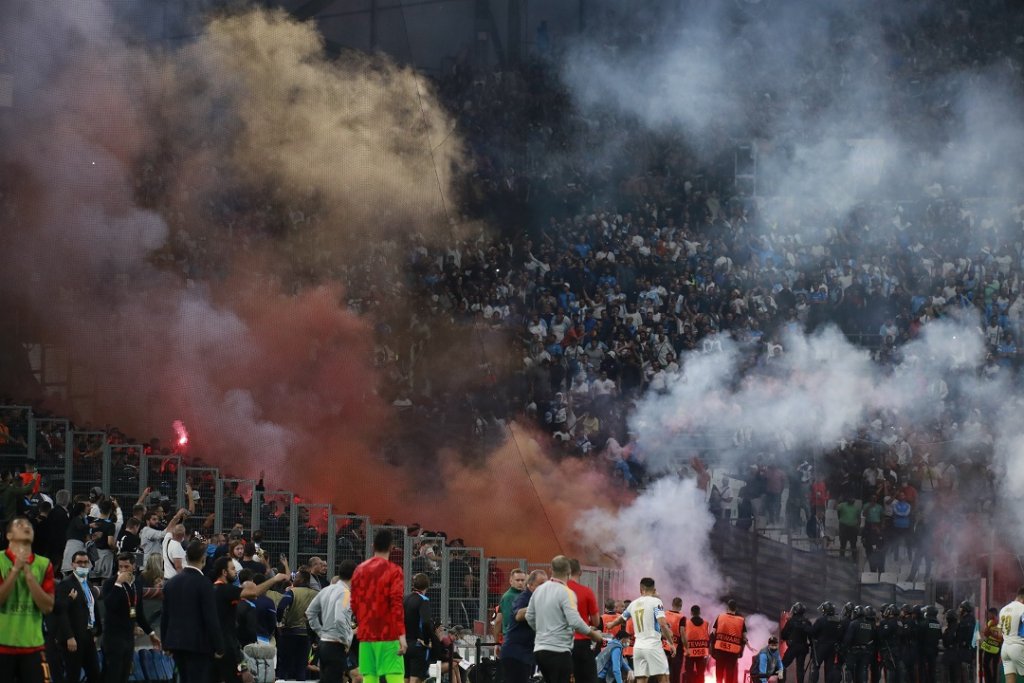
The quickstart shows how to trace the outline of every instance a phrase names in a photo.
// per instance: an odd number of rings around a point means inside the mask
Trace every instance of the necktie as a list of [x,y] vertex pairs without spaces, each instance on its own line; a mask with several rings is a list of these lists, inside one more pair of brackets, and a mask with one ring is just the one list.
[[83,581],[82,584],[83,589],[86,599],[89,615],[89,627],[93,629],[94,623],[94,597],[88,584],[87,581]]

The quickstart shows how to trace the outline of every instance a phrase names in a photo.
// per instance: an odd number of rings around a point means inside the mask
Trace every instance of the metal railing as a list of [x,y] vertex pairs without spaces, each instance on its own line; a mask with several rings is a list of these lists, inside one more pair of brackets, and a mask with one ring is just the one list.
[[[381,529],[391,530],[395,545],[391,559],[403,568],[406,592],[411,591],[412,576],[422,572],[430,578],[428,594],[436,623],[480,630],[508,587],[511,569],[551,569],[547,564],[528,564],[525,558],[487,557],[485,548],[450,546],[443,536],[409,536],[407,527],[399,525],[373,525],[367,516],[337,514],[329,503],[299,502],[292,491],[262,490],[255,480],[228,477],[217,467],[189,466],[183,456],[146,454],[144,445],[108,443],[106,432],[73,430],[69,420],[56,418],[35,418],[29,410],[19,406],[0,406],[0,415],[24,415],[26,421],[17,431],[30,435],[31,451],[8,455],[34,463],[44,479],[44,491],[67,488],[76,496],[87,496],[94,486],[117,498],[127,516],[133,504],[147,492],[146,505],[163,504],[168,517],[190,504],[186,483],[190,485],[195,512],[184,521],[187,531],[207,537],[240,526],[247,539],[259,531],[268,562],[276,564],[280,555],[285,555],[293,569],[315,557],[327,560],[329,576],[336,574],[341,563],[347,560],[359,563],[372,555],[372,538]],[[585,567],[580,581],[594,590],[600,602],[610,596],[623,596],[620,572],[600,567]]]

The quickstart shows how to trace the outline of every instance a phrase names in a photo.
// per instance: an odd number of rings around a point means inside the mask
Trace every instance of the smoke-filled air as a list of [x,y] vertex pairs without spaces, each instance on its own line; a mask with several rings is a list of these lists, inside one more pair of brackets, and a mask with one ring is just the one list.
[[[871,467],[923,468],[936,475],[936,501],[957,485],[1024,543],[1015,494],[1024,483],[1024,434],[1016,341],[1023,322],[1024,209],[1013,200],[1024,190],[1024,27],[986,23],[956,3],[820,0],[653,3],[588,2],[595,20],[545,52],[546,40],[522,41],[538,54],[523,76],[474,72],[455,56],[432,78],[383,54],[330,49],[314,22],[298,22],[284,11],[239,6],[197,15],[191,39],[149,44],[129,28],[121,1],[76,1],[0,7],[0,34],[14,60],[17,101],[0,119],[4,204],[0,299],[20,335],[63,348],[91,390],[85,408],[68,397],[28,396],[146,438],[184,423],[192,453],[217,466],[349,511],[444,529],[492,552],[544,561],[560,552],[623,568],[627,592],[652,575],[662,594],[705,605],[708,618],[743,587],[729,582],[710,551],[716,520],[708,509],[707,472],[749,485],[759,465],[778,463],[807,475],[841,470],[872,448]],[[945,518],[950,558],[975,552],[966,521]],[[971,57],[981,34],[1002,36],[983,61]],[[931,36],[960,33],[971,48],[928,43]],[[761,616],[749,624],[759,643],[774,625]],[[715,175],[736,176],[730,197],[713,184]],[[23,386],[14,367],[3,372],[12,392]],[[640,158],[664,164],[663,174],[643,169]],[[986,484],[968,488],[968,471]]]

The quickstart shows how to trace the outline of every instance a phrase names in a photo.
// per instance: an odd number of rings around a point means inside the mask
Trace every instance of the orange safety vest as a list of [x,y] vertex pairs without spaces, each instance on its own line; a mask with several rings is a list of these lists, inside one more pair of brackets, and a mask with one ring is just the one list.
[[692,619],[687,619],[685,626],[685,633],[691,658],[700,658],[707,657],[709,653],[709,625],[707,621],[703,619],[700,626],[693,624]]
[[716,622],[714,650],[729,654],[739,655],[743,649],[743,640],[744,618],[738,615],[725,613],[719,616]]
[[621,615],[616,613],[608,614],[601,614],[602,627],[602,631],[614,635],[613,631],[610,631],[608,627],[610,623],[611,623]]
[[628,618],[626,622],[625,627],[627,632],[630,636],[629,645],[623,648],[623,656],[632,657],[634,652],[633,640],[635,636],[634,624],[632,618]]
[[[682,655],[682,650],[679,643],[680,637],[680,630],[679,628],[682,616],[679,612],[671,611],[665,611],[664,616],[677,646],[677,650],[678,654]],[[663,646],[666,652],[671,652],[667,642],[663,642]]]

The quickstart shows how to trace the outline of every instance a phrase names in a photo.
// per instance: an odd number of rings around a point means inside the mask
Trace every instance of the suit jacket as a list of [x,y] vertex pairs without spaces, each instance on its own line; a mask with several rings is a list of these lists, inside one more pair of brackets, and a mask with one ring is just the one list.
[[214,587],[210,580],[198,570],[187,566],[180,573],[165,583],[163,589],[164,595],[161,619],[161,637],[165,650],[212,654],[224,651],[224,640],[216,610]]
[[52,564],[59,569],[63,556],[69,518],[67,511],[57,505],[46,518],[39,523],[36,529],[36,541],[33,545],[34,551],[38,544],[38,553],[50,559]]
[[[134,628],[136,624],[147,634],[154,631],[145,614],[143,607],[143,588],[135,581],[122,587],[115,584],[116,577],[111,577],[104,582],[102,594],[105,613],[103,640],[104,647],[115,645],[134,647]],[[133,605],[136,611],[134,620],[129,614]]]
[[[92,638],[93,634],[89,629],[89,613],[87,599],[82,583],[72,574],[60,582],[56,587],[54,612],[57,631],[57,641],[62,644],[67,640],[73,637],[77,640]],[[95,634],[102,633],[100,597],[95,588],[89,585],[89,589],[93,594],[94,600]],[[72,589],[78,593],[72,600],[71,595]]]

